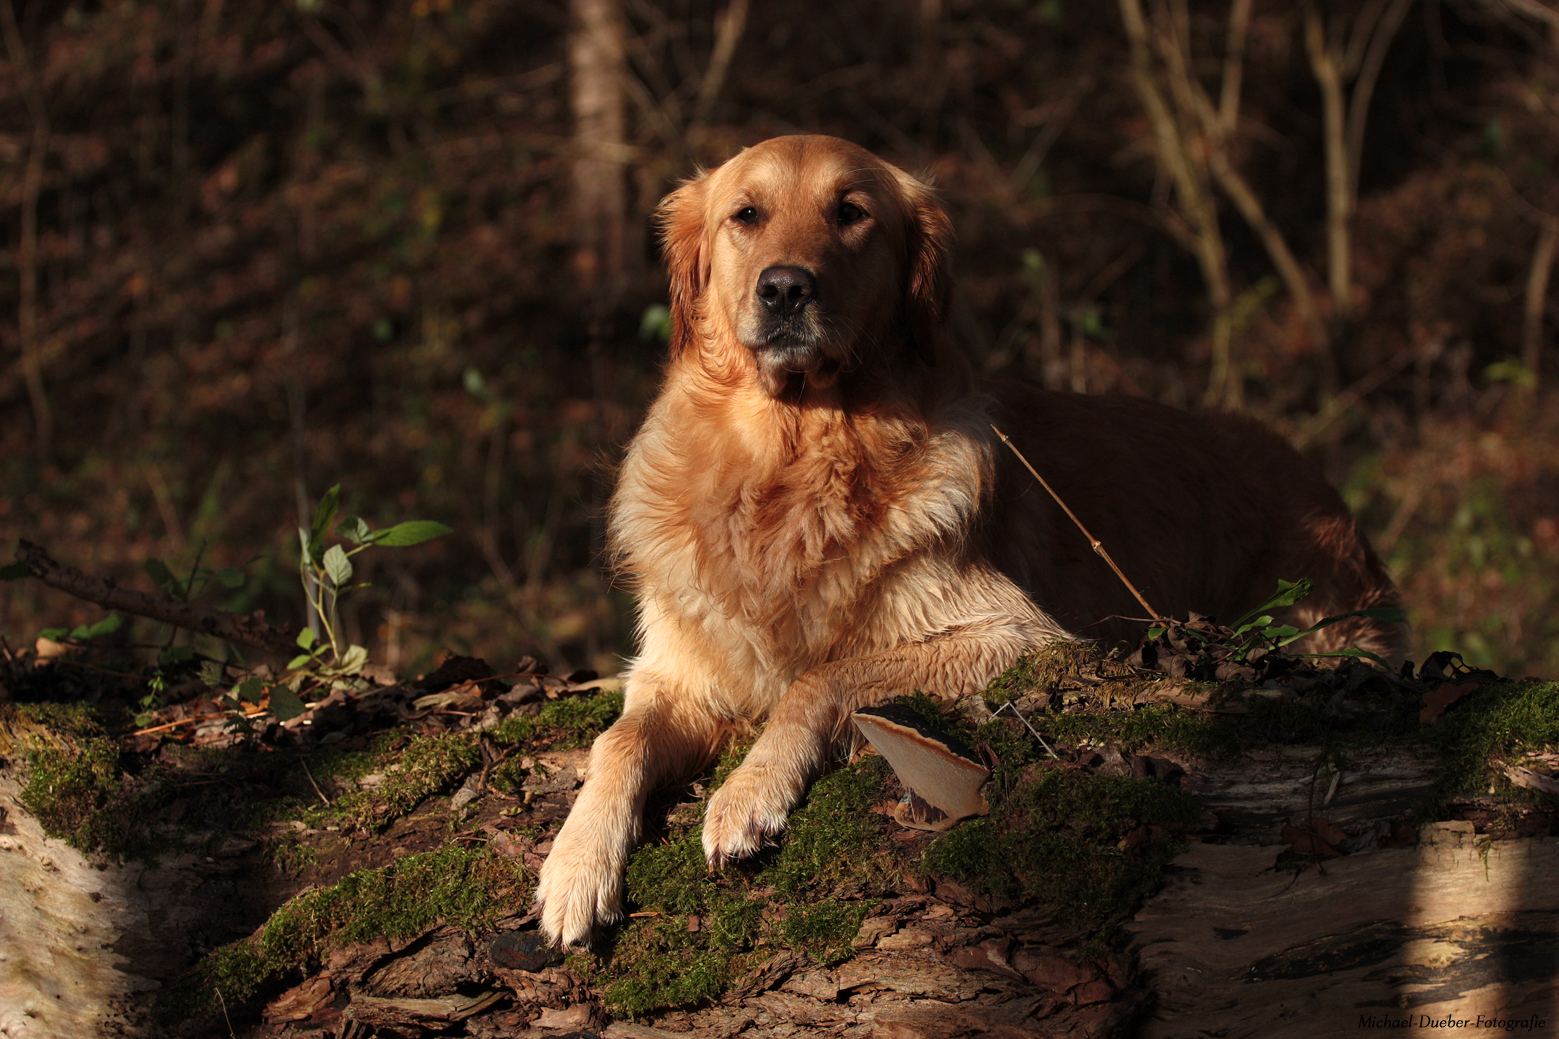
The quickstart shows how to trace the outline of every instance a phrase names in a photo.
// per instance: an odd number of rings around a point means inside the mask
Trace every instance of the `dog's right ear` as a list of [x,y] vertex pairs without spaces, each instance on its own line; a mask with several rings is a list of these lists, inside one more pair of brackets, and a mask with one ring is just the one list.
[[671,322],[670,357],[675,359],[691,341],[697,318],[696,307],[707,283],[709,271],[704,223],[707,174],[701,171],[662,201],[657,214],[661,229],[663,251],[670,277],[669,305]]

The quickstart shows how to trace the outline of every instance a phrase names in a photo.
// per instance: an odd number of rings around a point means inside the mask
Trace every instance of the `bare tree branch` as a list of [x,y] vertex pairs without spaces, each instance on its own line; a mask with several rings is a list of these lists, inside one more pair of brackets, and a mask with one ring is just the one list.
[[1322,17],[1312,1],[1304,5],[1305,37],[1313,73],[1322,95],[1327,212],[1328,280],[1334,314],[1345,322],[1351,315],[1351,250],[1350,233],[1353,197],[1347,150],[1347,135],[1344,112],[1343,55],[1328,40]]
[[707,69],[702,79],[694,111],[693,126],[700,126],[707,122],[724,84],[732,57],[743,34],[748,14],[749,0],[731,0],[726,9],[716,17],[716,38]]
[[22,539],[14,557],[47,585],[103,607],[155,620],[283,657],[290,657],[298,653],[295,633],[273,629],[266,624],[262,613],[239,615],[211,607],[117,586],[111,578],[87,574],[72,566],[55,561],[43,547]]
[[1559,218],[1549,217],[1542,225],[1532,260],[1525,289],[1522,361],[1536,382],[1540,376],[1542,330],[1549,281],[1559,240]]
[[[1188,80],[1183,53],[1171,30],[1150,32],[1139,0],[1118,0],[1132,56],[1133,81],[1154,132],[1158,155],[1169,173],[1192,233],[1193,253],[1197,258],[1212,305],[1212,372],[1207,393],[1208,403],[1237,407],[1242,396],[1241,380],[1232,373],[1232,296],[1226,254],[1218,224],[1216,203],[1212,195],[1204,148],[1195,149],[1197,135],[1190,100],[1193,89]],[[1155,49],[1168,67],[1163,75],[1175,102],[1173,108],[1161,89],[1154,65]]]
[[1232,137],[1237,128],[1242,82],[1243,67],[1251,8],[1251,0],[1232,0],[1228,27],[1219,110],[1219,124],[1224,137]]

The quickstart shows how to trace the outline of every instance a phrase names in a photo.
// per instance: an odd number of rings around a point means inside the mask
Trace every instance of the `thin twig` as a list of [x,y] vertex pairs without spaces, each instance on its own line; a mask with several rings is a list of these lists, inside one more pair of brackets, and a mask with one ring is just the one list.
[[241,712],[222,712],[191,716],[132,731],[129,736],[144,736],[172,730],[182,727],[231,718],[236,716],[248,720],[270,713],[269,707],[255,707]]
[[316,792],[320,797],[323,803],[328,807],[332,804],[331,800],[322,790],[313,776],[307,765],[307,761],[300,757],[299,762],[311,784]]
[[993,717],[1003,710],[1010,708],[1012,712],[1024,725],[1052,758],[1059,759],[1059,755],[1052,749],[1042,736],[1017,709],[1010,700],[993,712]]
[[1056,492],[1033,467],[1013,442],[992,422],[991,427],[1000,439],[1006,444],[1041,485],[1046,490],[1089,541],[1092,548],[1109,566],[1151,617],[1157,618],[1163,616],[1151,606],[1137,588],[1124,574],[1098,539],[1094,537]]

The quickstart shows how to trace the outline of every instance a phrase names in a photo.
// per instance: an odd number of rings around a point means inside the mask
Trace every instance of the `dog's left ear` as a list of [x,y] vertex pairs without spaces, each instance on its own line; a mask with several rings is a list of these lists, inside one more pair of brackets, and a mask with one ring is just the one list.
[[952,286],[948,263],[953,233],[951,222],[932,188],[911,175],[895,170],[908,219],[906,242],[908,257],[908,306],[911,324],[909,335],[917,354],[929,366],[934,367],[949,311]]
[[675,359],[691,341],[696,323],[695,307],[708,279],[708,260],[705,254],[704,216],[707,173],[701,172],[661,201],[657,214],[662,234],[663,250],[670,276],[669,306],[671,319],[670,356]]

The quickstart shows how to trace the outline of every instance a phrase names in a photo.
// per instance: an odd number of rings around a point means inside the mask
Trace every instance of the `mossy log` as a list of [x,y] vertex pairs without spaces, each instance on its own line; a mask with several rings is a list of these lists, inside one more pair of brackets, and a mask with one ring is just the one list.
[[[1274,699],[1271,689],[1188,688],[1191,703],[1164,705],[1160,679],[1133,688],[1131,674],[1031,677],[972,733],[993,764],[992,813],[937,835],[892,824],[902,789],[883,760],[866,756],[815,783],[778,845],[744,866],[709,873],[695,831],[705,797],[746,748],[741,743],[677,805],[663,803],[628,872],[632,917],[607,934],[598,955],[560,960],[536,938],[530,886],[579,785],[590,735],[611,721],[621,697],[561,681],[473,693],[464,728],[386,731],[368,704],[416,704],[427,688],[376,689],[351,713],[320,703],[305,734],[261,746],[199,749],[159,743],[138,759],[82,711],[44,705],[0,709],[0,1031],[33,1038],[117,1036],[554,1035],[561,1032],[602,1039],[793,1039],[1220,1035],[1307,1036],[1377,1028],[1474,1030],[1559,1024],[1552,1002],[1559,961],[1559,853],[1543,788],[1456,799],[1453,790],[1482,789],[1513,769],[1548,774],[1551,755],[1513,746],[1508,732],[1543,748],[1558,742],[1552,684],[1514,683],[1488,690],[1430,729],[1411,700]],[[936,705],[910,698],[906,706],[957,727]],[[243,814],[264,797],[277,802],[263,818]],[[163,985],[154,1022],[145,989]],[[42,834],[50,826],[88,854]]]

